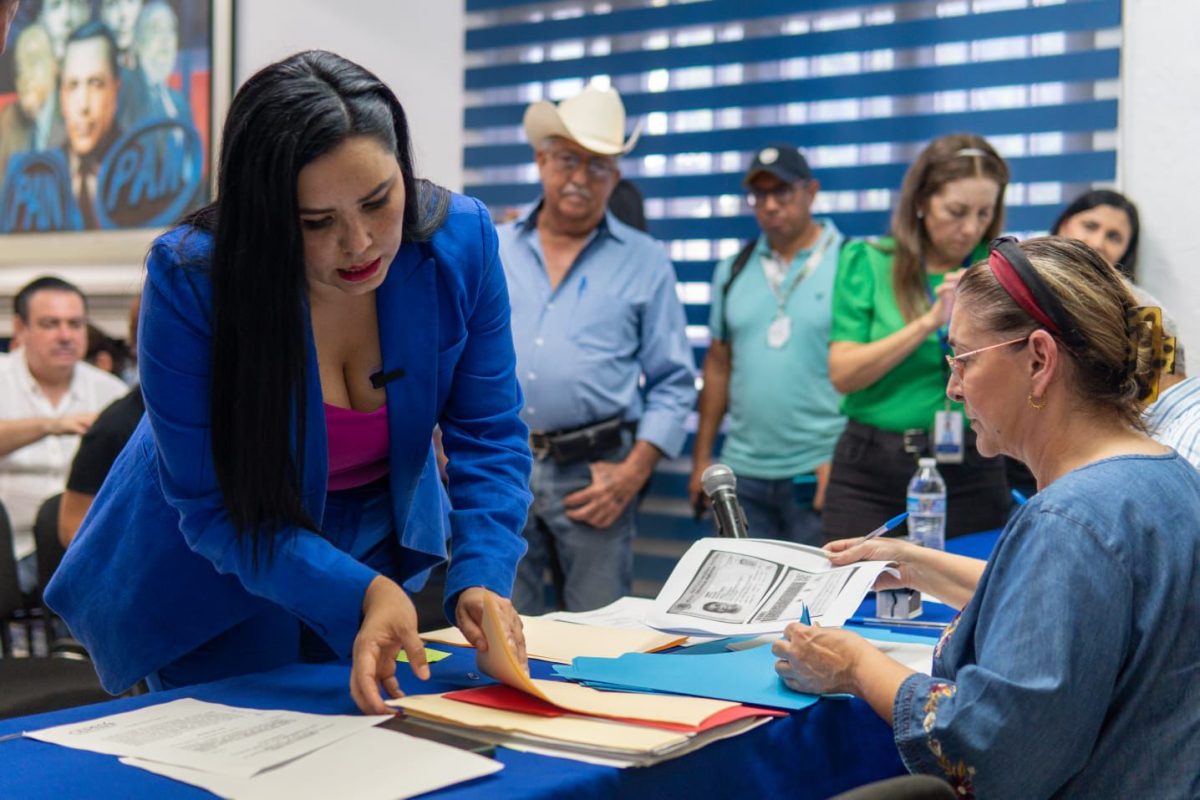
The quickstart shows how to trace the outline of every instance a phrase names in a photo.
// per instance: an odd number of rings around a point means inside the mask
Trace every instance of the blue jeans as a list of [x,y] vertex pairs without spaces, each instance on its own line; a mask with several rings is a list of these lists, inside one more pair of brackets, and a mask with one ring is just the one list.
[[825,542],[821,530],[821,515],[809,506],[802,505],[796,500],[792,478],[776,479],[762,479],[739,476],[737,483],[737,495],[745,513],[751,537],[784,539],[798,543],[820,547]]
[[[292,663],[318,663],[335,660],[337,656],[325,642],[288,610],[268,603],[264,609],[147,677],[147,684],[155,691],[217,680],[230,676],[270,670]],[[378,482],[370,486],[329,493],[322,522],[323,535],[330,543],[381,573],[394,577],[402,572],[403,553],[395,537],[389,494],[385,484]],[[312,603],[321,603],[321,597],[312,597]]]
[[[537,615],[547,611],[545,572],[549,567],[560,605],[569,611],[584,611],[602,607],[630,593],[632,584],[633,560],[632,544],[635,533],[635,497],[610,528],[598,529],[567,517],[563,501],[566,496],[592,484],[588,459],[561,465],[549,458],[534,460],[530,486],[534,497],[523,533],[529,549],[518,565],[513,594],[514,605],[521,614]],[[624,445],[598,461],[620,462],[632,447],[632,435],[626,432]]]

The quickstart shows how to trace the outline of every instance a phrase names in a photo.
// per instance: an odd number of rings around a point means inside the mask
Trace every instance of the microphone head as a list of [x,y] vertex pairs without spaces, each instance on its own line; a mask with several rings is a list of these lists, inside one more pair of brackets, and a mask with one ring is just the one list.
[[735,490],[736,486],[736,477],[732,469],[724,464],[717,463],[710,466],[702,473],[702,486],[706,495],[711,497],[719,490],[723,488]]

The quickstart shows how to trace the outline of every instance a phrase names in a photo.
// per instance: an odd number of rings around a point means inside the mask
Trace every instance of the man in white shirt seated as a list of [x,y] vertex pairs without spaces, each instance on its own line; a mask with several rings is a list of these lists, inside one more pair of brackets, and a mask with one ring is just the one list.
[[22,288],[14,300],[14,350],[7,355],[0,354],[0,495],[12,527],[21,591],[31,592],[36,586],[33,528],[35,516],[44,499],[62,491],[82,433],[86,432],[99,411],[129,391],[121,380],[84,362],[87,339],[87,305],[79,288],[58,278],[41,277]]

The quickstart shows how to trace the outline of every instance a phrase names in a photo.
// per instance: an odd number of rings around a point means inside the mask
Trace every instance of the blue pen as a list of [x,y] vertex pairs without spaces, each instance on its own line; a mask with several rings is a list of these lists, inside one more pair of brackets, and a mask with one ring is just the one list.
[[864,541],[875,538],[883,534],[893,530],[906,520],[908,516],[908,512],[903,512],[887,521],[882,525],[864,536],[862,540]]
[[810,614],[807,604],[803,604],[802,612],[799,619],[799,623],[805,625],[812,625]]
[[1011,494],[1012,498],[1017,506],[1023,506],[1027,501],[1026,496],[1017,489],[1012,489]]
[[587,277],[583,276],[580,281],[577,296],[581,298],[586,289],[587,285]]

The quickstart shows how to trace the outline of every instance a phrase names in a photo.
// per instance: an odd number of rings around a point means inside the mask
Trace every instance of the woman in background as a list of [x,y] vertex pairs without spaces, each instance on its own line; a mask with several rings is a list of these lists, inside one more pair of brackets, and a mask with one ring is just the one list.
[[1082,194],[1064,209],[1051,228],[1051,234],[1081,241],[1093,248],[1130,280],[1136,280],[1137,254],[1140,226],[1137,207],[1127,198],[1118,192],[1106,189],[1097,189]]
[[1010,505],[1002,460],[979,456],[972,433],[963,427],[960,406],[945,399],[947,331],[960,269],[986,256],[985,244],[1003,228],[1004,194],[1010,176],[1005,162],[983,138],[969,133],[940,137],[925,148],[906,173],[887,238],[849,243],[842,251],[835,288],[829,367],[834,388],[846,395],[841,408],[849,422],[835,449],[823,516],[823,531],[828,540],[867,533],[905,509],[907,484],[916,469],[918,456],[933,454],[934,433],[958,442],[961,463],[939,464],[948,489],[946,534],[951,536],[1001,527]]
[[446,580],[445,611],[471,643],[487,649],[481,626],[485,597],[493,594],[513,645],[524,659],[520,621],[507,599],[522,552],[531,462],[511,339],[508,298],[495,232],[481,204],[415,179],[405,112],[392,92],[368,71],[331,53],[312,50],[266,67],[243,85],[231,105],[223,136],[217,201],[156,241],[148,258],[140,327],[140,373],[147,414],[115,464],[46,593],[47,600],[90,650],[105,688],[119,693],[146,676],[153,689],[192,684],[288,664],[353,658],[349,691],[362,711],[386,714],[379,687],[397,696],[396,655],[404,648],[418,677],[429,675],[409,594],[447,554],[447,505],[430,441],[436,423],[447,451],[454,559]]

